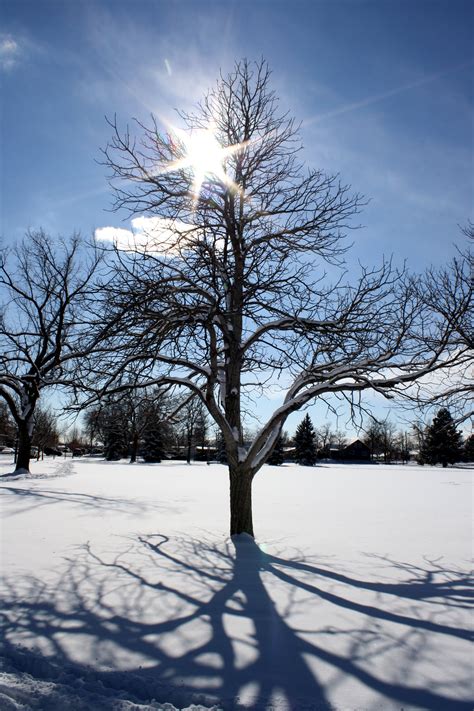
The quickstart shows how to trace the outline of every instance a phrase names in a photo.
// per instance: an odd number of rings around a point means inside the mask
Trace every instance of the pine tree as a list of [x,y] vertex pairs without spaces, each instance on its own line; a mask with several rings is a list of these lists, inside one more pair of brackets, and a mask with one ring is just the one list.
[[219,432],[216,437],[216,458],[219,463],[226,464],[228,463],[227,454],[224,440],[222,435]]
[[295,460],[297,463],[309,466],[313,466],[316,462],[317,458],[316,435],[312,422],[308,414],[307,414],[298,426],[294,437],[295,453]]
[[463,459],[462,439],[461,434],[456,428],[449,410],[443,408],[438,412],[431,425],[426,429],[422,453],[422,461],[431,464],[441,463],[443,467],[459,461]]
[[100,414],[104,446],[105,457],[107,461],[117,461],[128,454],[129,431],[127,413],[123,402],[119,401],[108,401]]
[[126,444],[124,443],[123,434],[120,429],[110,427],[106,430],[104,438],[104,450],[106,461],[118,461],[127,454]]
[[272,452],[267,461],[268,464],[278,466],[282,464],[284,460],[284,453],[283,449],[284,443],[282,436],[279,436]]
[[466,440],[464,446],[464,460],[467,462],[474,462],[474,434],[471,434]]
[[144,433],[143,444],[143,458],[145,462],[154,463],[161,462],[165,455],[163,443],[163,438],[160,425],[154,422]]
[[15,443],[16,433],[16,429],[15,424],[10,414],[6,405],[0,401],[0,447],[13,447]]

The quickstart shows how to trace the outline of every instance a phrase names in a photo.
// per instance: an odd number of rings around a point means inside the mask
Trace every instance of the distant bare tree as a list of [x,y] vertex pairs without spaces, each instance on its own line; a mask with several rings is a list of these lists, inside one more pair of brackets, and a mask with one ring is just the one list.
[[348,442],[347,436],[345,432],[338,430],[337,429],[334,433],[334,445],[340,449],[345,448],[343,447],[347,446]]
[[335,433],[332,429],[331,425],[327,421],[316,429],[316,439],[317,447],[321,457],[329,457],[330,449],[335,443]]
[[57,424],[57,420],[54,414],[50,409],[42,408],[36,406],[34,414],[34,421],[32,437],[32,443],[37,449],[37,460],[43,455],[45,448],[50,448],[57,447],[59,436]]
[[54,242],[43,231],[29,232],[18,248],[0,250],[0,286],[2,297],[0,320],[0,396],[7,404],[18,429],[18,451],[15,471],[29,471],[30,451],[35,409],[44,389],[73,383],[74,379],[68,368],[86,353],[85,343],[92,345],[86,320],[90,312],[91,288],[101,257],[97,251],[85,255],[85,247],[78,236]]
[[364,432],[361,439],[368,447],[370,451],[370,455],[372,460],[383,453],[383,430],[380,422],[372,418],[369,423],[364,426]]
[[361,440],[369,447],[372,459],[378,456],[383,456],[384,463],[388,463],[396,457],[397,448],[397,438],[395,425],[387,418],[383,420],[378,420],[372,417],[364,428],[364,434]]
[[193,453],[193,449],[196,445],[198,435],[201,435],[201,442],[205,439],[206,419],[206,412],[202,400],[197,398],[192,398],[181,408],[179,413],[181,425],[180,427],[181,431],[184,436],[186,451],[186,462],[190,464]]
[[417,459],[420,460],[421,451],[422,451],[424,444],[425,425],[423,421],[417,419],[412,425],[412,434],[414,446],[416,449]]
[[168,396],[158,388],[153,388],[148,390],[140,388],[133,381],[121,388],[120,392],[104,397],[99,403],[89,407],[84,412],[84,422],[91,448],[94,441],[99,440],[105,447],[106,457],[117,459],[130,455],[130,463],[135,463],[147,431],[153,428],[161,428],[170,440],[173,417],[177,406]]
[[395,450],[397,458],[401,460],[403,463],[407,463],[410,458],[411,449],[413,448],[414,444],[412,439],[407,431],[399,431],[397,435],[396,434],[395,445],[396,449]]
[[[138,138],[112,121],[113,137],[104,152],[115,194],[115,207],[155,218],[147,244],[114,251],[115,279],[104,293],[104,318],[117,319],[117,311],[123,314],[114,356],[97,364],[102,388],[119,387],[140,364],[144,386],[153,383],[187,389],[201,400],[223,435],[230,475],[230,534],[252,533],[252,480],[274,447],[288,416],[316,399],[335,394],[350,401],[364,390],[374,390],[389,397],[398,386],[410,383],[439,366],[463,358],[465,348],[449,350],[452,323],[442,322],[421,296],[412,279],[385,263],[375,269],[364,269],[347,284],[344,274],[331,283],[326,277],[326,266],[339,264],[346,247],[342,237],[363,203],[338,178],[314,169],[307,170],[298,157],[301,146],[295,121],[279,111],[277,98],[270,88],[270,73],[264,61],[253,65],[244,60],[227,76],[222,76],[192,114],[180,114],[186,131],[164,134],[153,117],[149,126],[137,122]],[[283,398],[249,444],[244,443],[243,411],[269,380],[282,374],[290,381]]]

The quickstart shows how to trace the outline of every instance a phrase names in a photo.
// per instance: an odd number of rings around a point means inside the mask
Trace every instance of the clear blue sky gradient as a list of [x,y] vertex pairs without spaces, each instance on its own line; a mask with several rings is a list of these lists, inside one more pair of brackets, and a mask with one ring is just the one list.
[[134,116],[145,120],[150,112],[175,122],[174,108],[190,108],[215,80],[221,68],[225,73],[238,58],[267,59],[273,71],[273,83],[282,105],[301,121],[306,162],[340,176],[371,200],[360,219],[365,227],[350,235],[355,243],[352,258],[371,265],[392,252],[397,263],[406,259],[412,270],[445,263],[454,253],[453,243],[461,241],[459,226],[474,218],[473,136],[474,72],[474,2],[459,0],[309,0],[206,1],[118,0],[2,0],[0,11],[1,141],[1,234],[6,244],[15,242],[29,228],[42,227],[54,234],[89,233],[107,225],[130,227],[126,215],[107,212],[112,200],[99,154],[111,134],[103,116],[116,114],[123,125]]

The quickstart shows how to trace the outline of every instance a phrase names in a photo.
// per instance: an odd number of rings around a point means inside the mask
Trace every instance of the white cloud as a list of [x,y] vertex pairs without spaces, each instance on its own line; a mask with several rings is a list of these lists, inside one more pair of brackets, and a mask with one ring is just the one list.
[[134,237],[133,232],[127,229],[110,226],[95,229],[95,236],[97,240],[102,241],[112,242],[121,248],[122,244],[127,244],[129,240],[133,240]]
[[19,35],[14,36],[10,33],[0,32],[0,72],[8,72],[14,69],[24,62],[33,58],[40,58],[47,54],[47,48],[31,38],[28,34],[23,33]]
[[112,242],[118,249],[126,251],[157,252],[170,255],[179,253],[185,244],[190,233],[196,234],[197,229],[194,225],[177,220],[172,220],[168,218],[139,216],[131,220],[132,230],[110,226],[95,229],[96,240]]
[[16,65],[21,57],[22,52],[21,51],[20,46],[17,41],[15,41],[11,35],[0,34],[0,69],[4,71],[9,71]]

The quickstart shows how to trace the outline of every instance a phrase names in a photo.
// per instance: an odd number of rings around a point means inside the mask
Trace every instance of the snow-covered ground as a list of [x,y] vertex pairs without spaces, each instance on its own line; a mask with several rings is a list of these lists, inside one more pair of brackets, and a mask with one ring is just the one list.
[[[0,673],[0,709],[88,710],[177,709],[197,705],[220,708],[393,711],[403,709],[471,709],[473,705],[471,629],[471,469],[345,465],[263,467],[254,483],[254,520],[257,538],[228,538],[228,486],[225,466],[171,463],[157,465],[114,463],[83,459],[35,462],[31,479],[1,478],[3,663]],[[12,468],[3,462],[0,473]]]

